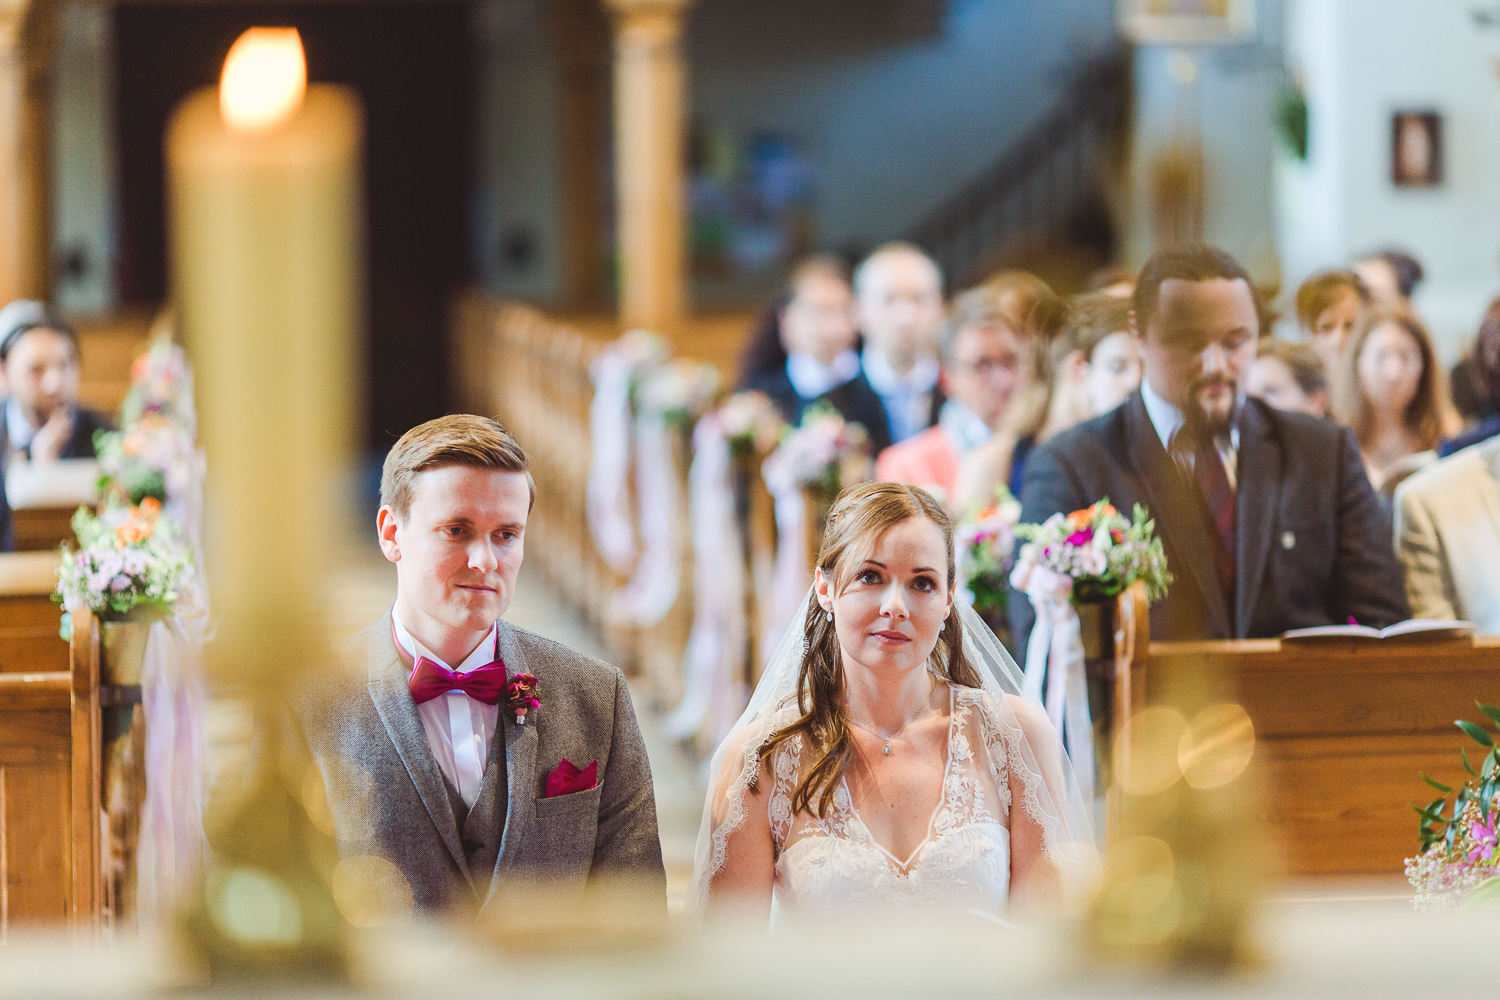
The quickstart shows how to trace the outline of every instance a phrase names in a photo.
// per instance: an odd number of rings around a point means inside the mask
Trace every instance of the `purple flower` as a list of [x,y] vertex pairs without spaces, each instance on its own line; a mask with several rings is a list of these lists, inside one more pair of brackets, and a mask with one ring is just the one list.
[[1090,544],[1093,538],[1093,532],[1088,530],[1078,530],[1069,535],[1066,539],[1066,543],[1071,546],[1080,547]]
[[1483,819],[1473,821],[1468,832],[1476,847],[1469,853],[1468,860],[1473,863],[1482,859],[1487,861],[1493,860],[1500,836],[1500,832],[1497,832],[1497,814],[1493,813]]

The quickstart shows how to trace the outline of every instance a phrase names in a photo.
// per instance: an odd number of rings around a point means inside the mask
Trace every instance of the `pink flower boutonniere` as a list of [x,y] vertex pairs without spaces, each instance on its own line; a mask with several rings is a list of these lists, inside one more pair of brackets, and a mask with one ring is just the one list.
[[536,677],[528,672],[511,676],[506,683],[506,704],[508,709],[514,713],[517,725],[524,726],[527,712],[541,707],[537,696],[539,685]]

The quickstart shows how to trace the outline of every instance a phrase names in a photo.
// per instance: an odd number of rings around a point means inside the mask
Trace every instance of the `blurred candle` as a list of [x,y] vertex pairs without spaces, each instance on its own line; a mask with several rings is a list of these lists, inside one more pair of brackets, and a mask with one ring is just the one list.
[[357,95],[345,87],[307,84],[301,42],[295,30],[258,28],[245,32],[230,51],[219,90],[207,87],[185,98],[169,122],[166,138],[173,296],[184,340],[195,365],[201,437],[208,461],[204,549],[218,633],[206,652],[219,678],[266,682],[320,657],[327,569],[348,529],[344,496],[350,484],[358,395],[355,381],[362,369],[357,347],[362,255],[360,160],[364,116]]

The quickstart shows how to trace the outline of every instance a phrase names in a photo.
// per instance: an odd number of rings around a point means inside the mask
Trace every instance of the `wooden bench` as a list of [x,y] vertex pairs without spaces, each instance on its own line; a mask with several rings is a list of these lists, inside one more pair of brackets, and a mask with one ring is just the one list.
[[1420,780],[1421,771],[1456,788],[1465,778],[1459,748],[1479,749],[1453,726],[1456,719],[1481,719],[1474,700],[1500,701],[1500,639],[1482,638],[1421,643],[1350,641],[1298,644],[1267,640],[1184,643],[1151,642],[1142,600],[1119,615],[1113,730],[1118,733],[1124,719],[1144,706],[1163,703],[1181,672],[1208,672],[1222,695],[1241,704],[1255,726],[1255,759],[1265,779],[1264,805],[1257,820],[1279,840],[1287,875],[1397,875],[1417,848],[1417,817],[1409,804],[1427,804],[1436,794]]
[[49,598],[55,583],[55,557],[45,553],[0,555],[0,942],[12,931],[42,925],[68,924],[86,934],[99,926],[105,900],[102,863],[98,625],[91,615],[75,619],[72,646],[57,638],[59,611]]
[[68,505],[15,508],[12,512],[12,520],[16,552],[54,553],[63,540],[73,540],[71,521],[79,505],[74,503]]

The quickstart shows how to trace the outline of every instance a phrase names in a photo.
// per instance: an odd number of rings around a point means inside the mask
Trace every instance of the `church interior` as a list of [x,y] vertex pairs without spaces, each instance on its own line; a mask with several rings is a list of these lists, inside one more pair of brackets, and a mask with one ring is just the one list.
[[[66,328],[73,368],[68,413],[102,415],[87,441],[44,461],[50,421],[32,419],[18,367],[0,384],[0,995],[102,998],[254,990],[257,994],[427,996],[460,988],[517,995],[1387,995],[1492,982],[1499,891],[1500,486],[1438,475],[1500,431],[1500,6],[1430,0],[0,0],[0,373],[32,332]],[[697,911],[715,817],[713,779],[785,636],[804,641],[831,510],[867,481],[899,481],[931,491],[944,513],[953,599],[973,607],[1077,780],[1091,833],[1076,833],[1089,877],[1048,919],[946,909],[886,922],[873,901],[831,916],[797,914],[778,867],[771,931],[747,919],[716,924]],[[451,414],[492,416],[526,453],[525,556],[503,621],[621,670],[647,756],[666,906],[617,885],[501,884],[501,860],[478,917],[426,913],[416,878],[376,852],[351,855],[343,792],[282,706],[308,675],[335,676],[342,643],[392,611],[399,569],[376,520],[390,510],[390,457],[410,431]],[[1172,536],[1175,507],[1130,520],[1131,496],[1094,490],[1083,509],[1041,508],[1038,456],[1061,455],[1077,426],[1137,404],[1147,414],[1158,372],[1144,310],[1199,279],[1239,283],[1256,327],[1238,347],[1249,361],[1234,413],[1280,409],[1281,384],[1354,452],[1288,457],[1277,466],[1356,482],[1332,499],[1258,490],[1252,424],[1235,423],[1227,549],[1212,492],[1194,493],[1210,525],[1196,537],[1230,562],[1201,635],[1167,614],[1201,566]],[[936,305],[907,373],[869,359],[884,335],[860,324],[894,256],[935,276]],[[1386,618],[1338,602],[1360,575],[1343,562],[1316,612],[1292,607],[1265,629],[1257,600],[1307,605],[1303,553],[1354,559],[1345,531],[1377,539],[1399,608]],[[1045,605],[1014,570],[1049,531],[1123,552],[1127,534],[1161,564],[1128,574],[1073,572],[1060,599]],[[836,288],[848,342],[818,363],[793,326],[808,289]],[[1103,372],[1105,343],[1130,346],[1133,382],[1107,405],[1061,403],[1069,371]],[[1003,327],[1017,374],[991,418],[973,400],[998,384],[965,330]],[[1421,371],[1384,424],[1380,332],[1403,343]],[[1144,287],[1162,251],[1210,246],[1226,271]],[[945,481],[891,457],[923,432],[954,441]],[[873,363],[902,385],[932,370],[903,430]],[[527,733],[524,709],[479,744],[545,733],[549,683]],[[1328,318],[1349,301],[1353,345],[1328,354]],[[867,432],[840,389],[861,385],[881,426]],[[1469,520],[1444,536],[1439,505],[1470,495]],[[1415,582],[1419,562],[1447,603]]]

